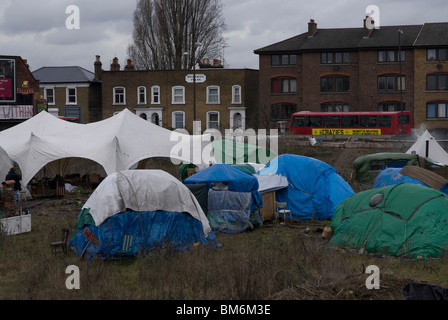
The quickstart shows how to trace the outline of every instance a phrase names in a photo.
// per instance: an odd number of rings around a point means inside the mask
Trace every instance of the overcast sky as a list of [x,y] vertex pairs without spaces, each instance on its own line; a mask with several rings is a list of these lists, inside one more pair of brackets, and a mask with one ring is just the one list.
[[[100,55],[104,70],[108,70],[110,63],[115,56],[119,58],[119,62],[123,67],[127,58],[126,51],[128,45],[131,41],[132,26],[132,15],[136,5],[136,0],[107,1],[103,0],[1,0],[0,11],[0,55],[15,55],[27,59],[32,71],[44,66],[80,66],[92,71],[95,55]],[[289,38],[307,31],[307,23],[313,18],[321,28],[361,27],[369,4],[379,8],[379,25],[398,25],[421,24],[428,22],[448,22],[448,0],[442,0],[340,0],[336,1],[312,0],[284,0],[280,1],[264,0],[221,0],[224,6],[223,12],[227,29],[224,35],[227,40],[228,45],[223,51],[226,67],[233,68],[251,68],[258,69],[258,56],[253,53],[254,50]],[[70,5],[75,5],[79,10],[79,29],[67,29],[66,22],[74,11],[65,12]],[[72,25],[74,20],[69,19]]]

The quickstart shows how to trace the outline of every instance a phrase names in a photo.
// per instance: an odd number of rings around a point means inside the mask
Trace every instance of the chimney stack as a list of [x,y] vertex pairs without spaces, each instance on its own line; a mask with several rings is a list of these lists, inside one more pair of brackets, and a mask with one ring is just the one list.
[[133,71],[134,69],[134,67],[131,59],[127,59],[127,63],[124,69],[126,70],[124,71]]
[[96,55],[96,59],[94,63],[94,68],[95,78],[99,80],[101,80],[102,66],[102,64],[100,60],[100,55]]
[[115,57],[114,56],[113,61],[110,66],[110,71],[120,71],[120,64],[118,63],[118,59],[119,58]]
[[364,38],[368,38],[371,34],[373,31],[375,27],[375,23],[372,17],[368,16],[366,16],[366,17],[363,21],[363,36]]
[[310,19],[310,22],[308,24],[308,38],[312,38],[315,34],[317,31],[317,23],[315,23],[314,19]]

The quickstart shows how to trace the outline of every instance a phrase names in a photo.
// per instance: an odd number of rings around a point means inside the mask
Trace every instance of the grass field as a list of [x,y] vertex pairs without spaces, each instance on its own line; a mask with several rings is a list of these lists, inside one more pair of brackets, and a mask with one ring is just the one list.
[[[121,261],[81,260],[71,251],[67,254],[52,254],[49,243],[60,239],[61,227],[69,227],[73,232],[81,201],[68,204],[60,200],[45,200],[29,210],[32,215],[32,232],[11,236],[0,235],[0,299],[5,300],[94,300],[98,299],[113,300],[145,299],[150,300],[305,300],[404,300],[401,289],[409,281],[433,283],[442,286],[448,286],[447,258],[428,261],[404,261],[389,257],[375,257],[335,247],[321,237],[323,226],[330,222],[289,222],[285,224],[267,222],[260,228],[238,234],[217,234],[221,248],[194,247],[189,252],[180,252],[167,248],[147,253],[134,259]],[[378,266],[380,273],[380,289],[367,289],[366,284],[369,274],[364,271],[369,264]],[[70,264],[79,267],[80,289],[67,289],[66,282],[71,274],[65,271]]]

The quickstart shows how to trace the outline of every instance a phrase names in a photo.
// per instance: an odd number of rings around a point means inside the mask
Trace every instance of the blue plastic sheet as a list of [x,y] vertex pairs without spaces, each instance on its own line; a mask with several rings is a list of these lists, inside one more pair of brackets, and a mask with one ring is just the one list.
[[[163,211],[142,212],[126,211],[115,215],[107,219],[100,226],[87,225],[78,229],[68,245],[73,247],[77,256],[80,256],[85,249],[84,254],[90,258],[97,256],[106,258],[114,256],[118,254],[121,247],[122,239],[124,235],[132,235],[134,238],[134,244],[129,251],[130,255],[134,255],[159,248],[168,246],[177,250],[187,250],[195,245],[209,245],[215,247],[220,247],[213,230],[208,237],[205,236],[201,222],[194,218],[189,213],[182,213]],[[99,242],[90,242],[84,234],[84,228],[88,228],[95,236]]]
[[313,158],[297,155],[284,154],[279,156],[273,160],[264,168],[258,172],[261,175],[280,174],[288,179],[289,187],[276,191],[276,201],[283,202],[287,202],[286,209],[291,210],[292,218],[298,220],[309,220],[313,219],[320,220],[331,219],[338,204],[355,193],[348,183],[341,177],[333,167],[319,160]]

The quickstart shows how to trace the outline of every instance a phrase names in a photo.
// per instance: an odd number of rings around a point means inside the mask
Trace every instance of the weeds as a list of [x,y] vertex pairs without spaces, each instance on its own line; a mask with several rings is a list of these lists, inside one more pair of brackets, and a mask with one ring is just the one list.
[[[401,289],[410,279],[427,281],[446,286],[448,272],[444,266],[446,259],[422,262],[405,262],[392,258],[380,259],[347,251],[340,251],[319,235],[323,225],[296,222],[288,225],[266,223],[262,228],[238,234],[217,234],[221,248],[195,247],[188,251],[177,251],[168,246],[141,254],[136,259],[119,261],[81,260],[70,250],[68,255],[51,253],[49,243],[60,237],[61,227],[68,227],[74,232],[77,214],[75,209],[70,213],[61,210],[58,215],[37,214],[32,217],[32,233],[0,237],[0,299],[103,299],[198,300],[325,299],[401,299]],[[377,264],[381,271],[381,290],[366,290],[365,283],[367,276],[364,272],[365,265]],[[80,270],[80,290],[68,290],[64,284],[68,276],[65,272],[68,265],[77,265]]]

